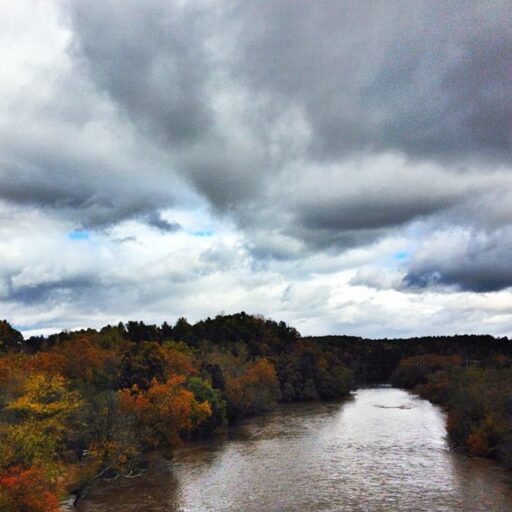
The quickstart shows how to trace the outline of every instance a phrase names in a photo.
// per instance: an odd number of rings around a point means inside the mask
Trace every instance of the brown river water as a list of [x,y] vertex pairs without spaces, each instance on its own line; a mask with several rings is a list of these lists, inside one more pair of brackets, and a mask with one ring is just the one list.
[[176,451],[173,460],[150,470],[140,477],[100,483],[79,505],[79,512],[193,512],[220,511],[224,512],[309,511],[393,511],[422,512],[446,511],[491,512],[512,511],[512,479],[500,467],[488,461],[469,458],[451,451],[446,440],[445,417],[441,409],[403,390],[387,387],[356,390],[351,399],[341,403],[313,403],[285,405],[269,414],[246,421],[215,440],[192,445]]

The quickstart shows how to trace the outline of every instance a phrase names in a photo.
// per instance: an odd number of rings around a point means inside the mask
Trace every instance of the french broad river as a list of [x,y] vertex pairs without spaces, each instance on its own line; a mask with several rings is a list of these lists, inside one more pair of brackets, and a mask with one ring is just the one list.
[[443,511],[496,512],[512,510],[512,482],[509,475],[493,462],[465,457],[450,450],[446,439],[445,416],[440,408],[403,390],[387,387],[359,389],[344,403],[307,403],[281,406],[270,414],[248,420],[213,441],[192,445],[176,451],[172,461],[164,463],[136,478],[123,478],[99,484],[79,505],[79,512],[200,512],[335,511],[436,512]]

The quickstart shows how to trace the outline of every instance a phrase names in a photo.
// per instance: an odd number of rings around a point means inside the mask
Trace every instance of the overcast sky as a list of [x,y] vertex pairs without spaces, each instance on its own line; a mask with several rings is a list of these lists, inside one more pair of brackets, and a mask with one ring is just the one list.
[[15,0],[0,0],[0,314],[28,335],[137,319],[159,323],[185,316],[190,320],[243,310],[291,323],[303,334],[353,334],[371,337],[466,333],[512,334],[512,5],[511,1],[333,0]]

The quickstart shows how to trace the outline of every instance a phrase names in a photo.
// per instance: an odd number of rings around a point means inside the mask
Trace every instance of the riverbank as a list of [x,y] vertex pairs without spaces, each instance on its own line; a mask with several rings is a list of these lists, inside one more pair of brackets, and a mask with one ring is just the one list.
[[512,508],[512,483],[499,467],[481,460],[473,460],[453,452],[447,444],[444,412],[429,402],[400,389],[381,387],[360,389],[353,393],[353,399],[339,403],[314,402],[282,405],[265,415],[247,419],[212,441],[194,443],[177,449],[173,458],[157,470],[132,480],[118,480],[102,483],[78,507],[78,512],[177,512],[181,510],[232,512],[242,510],[249,512],[293,510],[332,512],[342,510],[446,511],[507,512]]
[[173,328],[166,323],[160,327],[134,322],[92,330],[65,332],[25,344],[21,335],[11,328],[15,342],[10,350],[0,353],[0,508],[13,511],[29,509],[33,512],[55,512],[58,497],[70,486],[79,489],[99,476],[132,475],[138,471],[148,453],[172,451],[184,441],[208,437],[224,426],[271,409],[279,401],[287,402],[338,398],[348,394],[354,376],[341,360],[342,350],[302,342],[298,332],[285,324],[242,313],[198,322],[193,327],[181,317]]
[[512,369],[507,358],[500,357],[483,362],[463,365],[460,357],[425,355],[404,359],[393,376],[393,384],[408,389],[424,398],[442,406],[447,412],[447,430],[452,447],[470,456],[490,458],[496,460],[508,470],[512,470]]
[[74,484],[75,492],[62,501],[60,512],[71,512],[81,510],[80,505],[92,492],[94,496],[95,489],[112,487],[122,489],[136,484],[129,483],[139,479],[145,482],[160,471],[166,471],[172,464],[173,456],[176,452],[180,456],[184,453],[202,450],[208,447],[217,447],[240,437],[247,424],[259,423],[265,424],[267,418],[271,418],[277,415],[285,415],[288,410],[301,410],[305,415],[310,408],[314,411],[318,408],[334,408],[353,398],[353,391],[345,395],[342,402],[330,400],[317,401],[279,402],[275,407],[236,421],[219,429],[217,433],[206,438],[201,438],[186,440],[172,451],[166,454],[156,451],[145,454],[145,459],[138,468],[136,475],[126,475],[120,474],[112,475],[108,478],[98,478],[93,481],[84,481],[80,487]]

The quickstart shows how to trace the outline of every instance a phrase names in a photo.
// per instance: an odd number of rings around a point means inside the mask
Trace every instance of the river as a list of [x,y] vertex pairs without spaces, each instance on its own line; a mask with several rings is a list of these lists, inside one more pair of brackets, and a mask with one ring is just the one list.
[[447,444],[444,414],[440,408],[403,390],[387,387],[357,390],[350,399],[342,403],[307,403],[281,406],[270,414],[248,420],[213,441],[195,444],[176,451],[172,461],[156,467],[139,477],[102,483],[79,504],[79,512],[173,512],[360,511],[370,512],[385,511],[430,512],[441,511],[496,512],[512,510],[512,480],[501,468],[489,461],[468,458],[452,451]]

